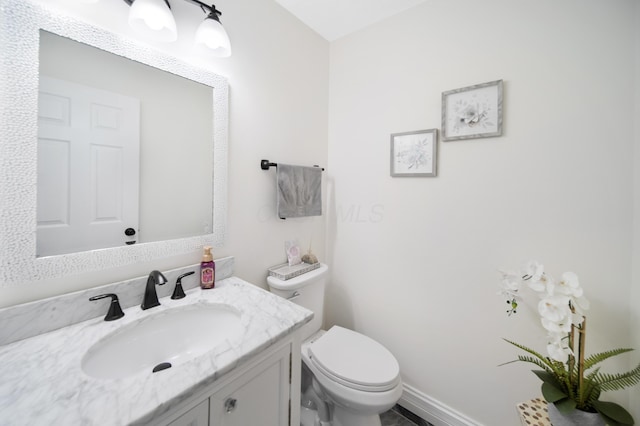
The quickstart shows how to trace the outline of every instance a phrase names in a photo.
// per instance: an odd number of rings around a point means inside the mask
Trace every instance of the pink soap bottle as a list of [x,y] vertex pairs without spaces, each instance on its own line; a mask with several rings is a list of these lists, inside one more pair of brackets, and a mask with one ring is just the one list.
[[206,246],[204,249],[204,253],[201,264],[200,285],[202,289],[209,289],[214,288],[215,282],[215,263],[212,256],[211,251],[212,247]]

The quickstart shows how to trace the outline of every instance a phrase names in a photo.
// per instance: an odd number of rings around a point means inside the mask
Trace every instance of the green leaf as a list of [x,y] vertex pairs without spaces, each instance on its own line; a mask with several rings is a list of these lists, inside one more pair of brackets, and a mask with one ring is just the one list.
[[600,386],[602,390],[609,391],[618,390],[633,386],[640,383],[640,363],[633,370],[620,374],[609,374],[599,373],[592,379]]
[[594,401],[593,406],[598,412],[607,417],[623,425],[633,425],[634,421],[630,413],[621,406],[617,404],[612,402],[600,401]]
[[606,426],[630,426],[618,422],[613,419],[608,417],[605,415],[601,413],[598,413],[600,417],[600,418],[604,420]]
[[548,366],[550,366],[551,363],[548,361],[546,357],[532,349],[507,339],[502,339],[514,346],[529,353]]
[[536,358],[530,356],[522,355],[518,355],[518,361],[522,362],[526,362],[534,364],[539,367],[551,373],[554,371],[551,366],[548,365]]
[[600,353],[594,354],[586,358],[584,365],[585,370],[589,369],[595,365],[609,358],[632,351],[634,350],[630,348],[621,348],[619,349],[615,349]]
[[563,414],[567,414],[576,408],[576,403],[573,399],[567,398],[566,399],[558,401],[554,403],[559,412]]
[[543,382],[543,383],[547,383],[554,386],[555,388],[562,389],[562,385],[560,381],[558,380],[557,376],[553,374],[548,371],[538,370],[532,370],[532,372],[538,376]]
[[568,397],[568,395],[549,382],[544,382],[542,385],[542,393],[546,401],[550,403],[554,403]]
[[[588,407],[592,406],[592,402],[598,400],[601,392],[599,385],[588,376],[584,380],[583,385],[578,391],[578,397],[579,405]],[[596,374],[599,369],[596,368]]]

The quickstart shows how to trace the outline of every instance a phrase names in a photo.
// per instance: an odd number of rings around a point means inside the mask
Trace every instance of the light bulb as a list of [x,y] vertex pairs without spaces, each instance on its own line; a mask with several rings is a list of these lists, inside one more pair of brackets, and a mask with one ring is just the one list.
[[196,46],[206,46],[214,56],[223,57],[227,57],[231,55],[231,48],[229,38],[223,26],[217,20],[210,18],[206,18],[199,26],[196,32],[195,41]]
[[154,40],[166,42],[176,41],[177,36],[176,24],[173,15],[164,0],[135,0],[130,9],[129,16],[129,24],[132,28],[146,37]]

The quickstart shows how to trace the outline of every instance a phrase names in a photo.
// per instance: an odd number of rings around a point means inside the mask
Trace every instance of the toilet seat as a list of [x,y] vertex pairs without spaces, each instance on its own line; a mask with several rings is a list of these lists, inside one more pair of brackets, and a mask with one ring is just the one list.
[[354,331],[337,326],[334,326],[311,344],[308,350],[309,357],[314,366],[324,375],[336,382],[353,389],[371,392],[381,392],[393,389],[400,381],[399,366],[396,359],[384,346],[372,339]]

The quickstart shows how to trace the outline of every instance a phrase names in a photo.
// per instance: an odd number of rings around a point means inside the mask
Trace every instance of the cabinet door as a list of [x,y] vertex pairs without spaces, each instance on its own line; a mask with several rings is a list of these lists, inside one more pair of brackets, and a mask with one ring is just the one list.
[[209,426],[209,402],[210,401],[206,400],[201,403],[181,416],[177,419],[170,423],[168,426]]
[[289,365],[290,355],[289,348],[286,347],[244,374],[214,394],[210,399],[211,426],[287,426],[289,422]]

